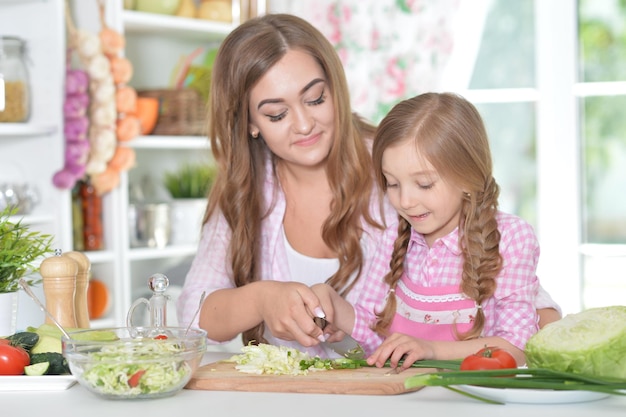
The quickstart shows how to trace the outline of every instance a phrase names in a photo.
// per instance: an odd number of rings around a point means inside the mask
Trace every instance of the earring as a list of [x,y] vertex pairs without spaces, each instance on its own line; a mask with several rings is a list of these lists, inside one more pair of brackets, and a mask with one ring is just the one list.
[[255,132],[250,132],[251,136],[255,139],[257,139],[259,134],[259,132],[257,131],[253,131]]

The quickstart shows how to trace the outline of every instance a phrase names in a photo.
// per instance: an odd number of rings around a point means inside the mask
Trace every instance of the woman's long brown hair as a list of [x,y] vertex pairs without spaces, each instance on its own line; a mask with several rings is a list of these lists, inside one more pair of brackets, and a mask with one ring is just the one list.
[[[460,290],[475,301],[478,307],[495,292],[496,278],[502,267],[502,260],[499,250],[500,234],[497,228],[496,216],[498,207],[499,187],[492,175],[492,162],[488,138],[480,114],[472,104],[458,95],[447,93],[425,93],[397,104],[381,122],[374,139],[372,155],[376,178],[380,186],[385,190],[387,185],[382,172],[382,157],[386,148],[403,141],[413,141],[422,156],[430,162],[444,180],[464,190],[459,226],[460,244],[464,260]],[[411,226],[404,218],[400,217],[398,233],[390,263],[391,270],[385,277],[385,281],[393,290],[402,275],[407,246],[410,238]],[[375,329],[382,334],[387,333],[396,311],[396,301],[394,292],[390,291],[385,308],[379,313]],[[464,334],[457,334],[457,338],[464,340],[479,337],[485,321],[483,310],[479,308],[471,329]]]
[[[335,108],[335,138],[327,159],[326,170],[333,197],[330,214],[323,226],[322,239],[337,255],[340,265],[338,270],[327,282],[344,296],[356,283],[350,280],[353,273],[360,275],[363,258],[360,242],[363,221],[380,228],[369,212],[370,198],[374,184],[370,154],[363,137],[373,137],[374,128],[352,113],[347,84],[341,61],[330,43],[318,30],[301,18],[283,14],[270,14],[244,22],[227,37],[220,46],[212,72],[209,106],[208,129],[212,152],[218,168],[218,174],[209,196],[204,223],[219,209],[233,231],[228,254],[234,283],[238,287],[262,279],[259,274],[262,221],[272,208],[264,200],[263,193],[267,158],[271,156],[274,168],[276,160],[262,139],[253,139],[248,132],[249,120],[248,108],[250,92],[262,76],[290,50],[296,49],[312,55],[323,68]],[[243,333],[243,344],[263,342],[263,323]]]

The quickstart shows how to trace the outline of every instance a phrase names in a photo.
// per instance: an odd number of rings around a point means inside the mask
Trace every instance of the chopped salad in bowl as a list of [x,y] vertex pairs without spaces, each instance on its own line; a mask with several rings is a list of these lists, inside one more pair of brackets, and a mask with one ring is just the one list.
[[[100,396],[111,399],[134,399],[157,398],[173,395],[185,386],[199,365],[206,348],[206,334],[205,330],[170,327],[160,329],[120,327],[102,330],[86,330],[70,333],[70,338],[63,337],[63,353],[67,360],[71,371],[79,383],[92,392]],[[97,331],[102,339],[102,334],[108,334],[107,340],[94,340],[90,336],[90,331],[95,337]]]

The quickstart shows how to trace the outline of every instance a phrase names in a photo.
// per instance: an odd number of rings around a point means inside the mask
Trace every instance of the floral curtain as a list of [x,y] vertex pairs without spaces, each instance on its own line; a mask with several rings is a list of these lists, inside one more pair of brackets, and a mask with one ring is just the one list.
[[461,0],[317,0],[313,1],[289,1],[282,11],[303,17],[320,29],[334,45],[344,64],[350,88],[353,109],[372,122],[378,123],[395,103],[401,100],[426,91],[434,91],[439,88],[443,70],[452,50],[453,44],[452,22]]

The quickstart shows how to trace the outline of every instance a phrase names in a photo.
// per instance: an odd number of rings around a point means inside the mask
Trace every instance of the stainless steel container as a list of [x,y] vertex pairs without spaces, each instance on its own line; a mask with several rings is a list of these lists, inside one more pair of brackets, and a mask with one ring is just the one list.
[[128,215],[129,225],[130,247],[138,247],[163,248],[169,243],[171,234],[170,207],[168,203],[136,203],[129,205],[129,211]]
[[0,183],[0,212],[9,207],[16,210],[16,214],[30,214],[34,207],[39,203],[40,199],[39,191],[34,184],[24,183]]

